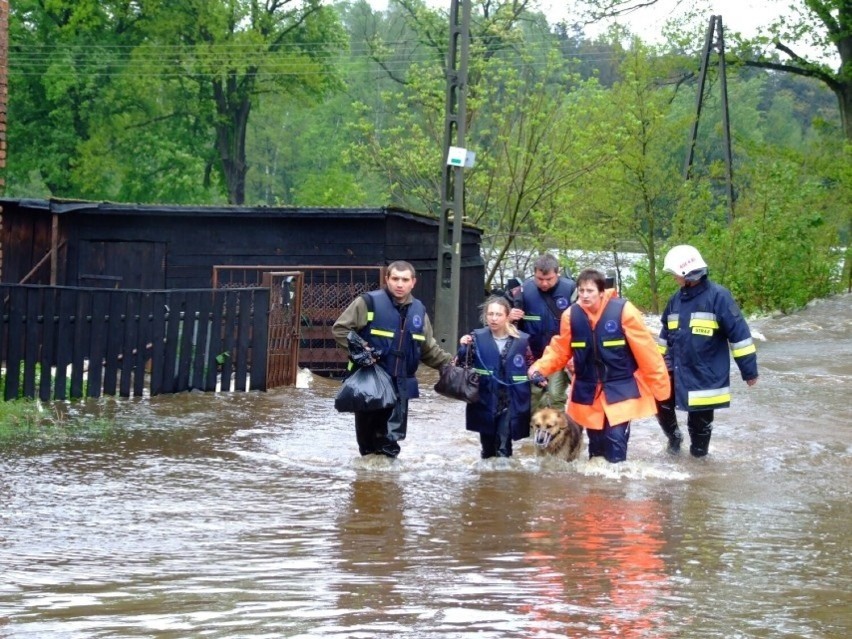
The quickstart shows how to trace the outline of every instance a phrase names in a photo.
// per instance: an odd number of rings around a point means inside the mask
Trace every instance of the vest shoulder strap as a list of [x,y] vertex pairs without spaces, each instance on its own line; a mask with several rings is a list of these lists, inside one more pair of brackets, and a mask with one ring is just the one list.
[[369,291],[361,294],[362,299],[364,299],[367,307],[368,313],[374,312],[374,299]]

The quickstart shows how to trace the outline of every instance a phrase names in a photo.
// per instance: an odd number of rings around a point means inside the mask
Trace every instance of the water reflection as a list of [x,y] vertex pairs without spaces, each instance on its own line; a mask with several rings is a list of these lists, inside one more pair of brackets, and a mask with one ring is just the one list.
[[664,602],[670,595],[671,583],[665,559],[667,510],[658,500],[632,498],[600,486],[602,493],[575,492],[562,509],[545,508],[534,517],[527,535],[531,544],[524,560],[535,568],[531,582],[537,593],[529,607],[533,620],[529,628],[531,632],[545,626],[563,635],[593,637],[613,636],[630,637],[659,637],[672,636]]
[[[337,621],[347,627],[350,632],[368,632],[372,636],[396,632],[406,613],[405,607],[406,599],[401,588],[400,578],[409,568],[404,521],[405,508],[402,488],[396,475],[390,472],[368,471],[358,475],[352,483],[346,507],[342,511],[337,523],[337,551],[340,556],[339,568],[343,573],[331,587],[339,593],[337,607],[342,617]],[[394,463],[376,458],[376,462]]]

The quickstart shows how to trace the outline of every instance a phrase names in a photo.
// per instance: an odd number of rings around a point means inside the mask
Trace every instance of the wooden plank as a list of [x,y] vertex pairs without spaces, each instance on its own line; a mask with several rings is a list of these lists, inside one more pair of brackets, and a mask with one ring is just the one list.
[[73,344],[75,331],[74,316],[76,312],[77,292],[72,289],[60,289],[59,294],[57,334],[57,344],[56,373],[54,381],[54,399],[59,400],[64,400],[68,398],[68,382],[67,371],[73,357]]
[[213,299],[213,291],[205,291],[201,295],[199,300],[196,341],[189,387],[191,389],[199,389],[203,390],[206,388],[205,379],[209,358],[209,341],[211,326],[210,316]]
[[188,291],[185,296],[184,301],[182,327],[180,338],[180,345],[177,372],[177,391],[189,390],[193,352],[197,333],[197,315],[200,303],[200,293],[196,291]]
[[152,348],[151,355],[150,388],[151,397],[163,393],[163,385],[165,358],[166,307],[168,296],[166,292],[160,291],[152,294],[151,331],[150,330]]
[[251,332],[252,337],[251,350],[250,383],[249,390],[267,390],[267,359],[269,355],[267,348],[269,333],[269,307],[270,299],[268,289],[261,289],[255,293],[253,306]]
[[234,351],[235,343],[234,334],[236,326],[237,314],[237,310],[236,305],[239,298],[237,293],[233,291],[226,291],[225,296],[226,301],[224,306],[223,329],[223,340],[221,350],[222,359],[220,377],[220,387],[222,392],[230,391],[232,388],[232,381],[234,366]]
[[176,389],[176,365],[179,349],[179,333],[181,325],[181,314],[183,307],[184,292],[178,291],[169,291],[166,305],[167,309],[163,373],[161,385],[162,393],[173,393]]
[[147,363],[150,357],[150,350],[152,346],[151,337],[151,320],[153,300],[151,294],[146,292],[139,292],[139,306],[138,319],[136,323],[137,331],[137,336],[133,361],[133,392],[135,397],[142,397],[144,393]]
[[89,343],[89,321],[92,311],[91,291],[86,290],[77,290],[75,309],[71,365],[71,381],[69,394],[71,399],[78,399],[84,396],[83,386],[85,369],[85,360],[87,359]]
[[219,370],[218,358],[223,350],[223,345],[222,334],[224,321],[224,309],[226,302],[226,293],[223,289],[214,292],[211,319],[210,347],[208,354],[207,365],[207,373],[204,391],[212,391],[216,389],[217,377],[220,375]]
[[107,326],[108,331],[107,340],[107,347],[104,372],[103,393],[110,396],[115,396],[118,388],[118,374],[120,367],[122,349],[122,344],[124,337],[124,317],[126,305],[126,291],[117,291],[110,294],[110,302]]
[[119,389],[119,396],[126,398],[131,396],[132,376],[134,365],[134,352],[137,342],[140,293],[136,291],[126,291],[126,303],[124,315],[124,335],[121,354]]
[[250,346],[251,319],[253,299],[253,290],[241,290],[238,294],[236,325],[236,346],[235,379],[234,390],[246,392],[248,372],[248,357]]
[[8,345],[8,325],[9,327],[8,317],[11,288],[0,284],[0,313],[2,313],[2,317],[0,317],[0,361],[6,362],[6,357]]
[[26,289],[15,287],[10,292],[10,300],[8,318],[9,325],[8,340],[8,350],[6,364],[7,371],[4,398],[6,400],[17,399],[20,387],[20,364],[23,360],[24,318],[27,308]]
[[23,396],[27,398],[36,398],[36,373],[39,368],[38,361],[41,338],[41,323],[39,319],[41,315],[42,297],[43,289],[37,288],[27,288],[26,293],[27,300],[25,332],[23,384]]
[[59,290],[52,287],[46,289],[43,297],[42,316],[42,339],[40,355],[40,363],[41,375],[39,383],[39,398],[43,401],[49,401],[53,394],[52,382],[54,377],[53,370],[57,355],[57,339],[56,341],[58,319],[57,312]]
[[110,299],[109,293],[105,291],[94,291],[92,295],[92,308],[90,326],[89,360],[87,382],[87,390],[86,395],[91,398],[100,397],[102,393],[104,362],[106,350],[108,331],[108,319]]

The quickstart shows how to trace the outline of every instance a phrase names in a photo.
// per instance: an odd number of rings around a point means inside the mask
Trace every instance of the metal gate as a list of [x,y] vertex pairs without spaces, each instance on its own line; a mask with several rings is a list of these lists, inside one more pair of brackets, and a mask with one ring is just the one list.
[[296,271],[263,273],[262,285],[269,287],[270,297],[268,325],[267,374],[267,389],[282,386],[293,386],[296,382],[298,367],[301,314],[304,280],[304,273]]

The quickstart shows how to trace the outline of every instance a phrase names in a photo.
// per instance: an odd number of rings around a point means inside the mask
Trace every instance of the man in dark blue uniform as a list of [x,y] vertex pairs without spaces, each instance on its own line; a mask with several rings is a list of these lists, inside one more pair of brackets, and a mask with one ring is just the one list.
[[[518,322],[518,328],[529,335],[529,345],[535,360],[540,359],[551,338],[559,333],[562,314],[576,298],[576,283],[572,278],[560,275],[558,261],[552,254],[544,254],[534,261],[534,275],[523,282],[520,291],[514,297],[510,320]],[[564,410],[569,382],[569,376],[565,370],[559,370],[548,377],[547,387],[543,389],[538,386],[533,387],[532,412],[545,406]]]
[[747,323],[728,289],[708,279],[708,268],[697,249],[688,245],[679,245],[669,250],[664,261],[664,270],[673,274],[681,289],[670,298],[661,318],[662,326],[658,341],[672,379],[673,392],[669,400],[658,402],[657,420],[669,441],[670,452],[679,452],[682,439],[674,407],[688,412],[687,424],[690,437],[690,453],[697,458],[708,454],[715,409],[728,407],[730,403],[730,362],[729,347],[743,379],[750,386],[756,384],[758,377],[756,349]]
[[[417,280],[415,270],[409,262],[395,261],[387,267],[385,288],[360,295],[347,307],[334,324],[332,330],[336,343],[350,350],[350,358],[354,366],[367,366],[378,365],[385,369],[393,380],[397,396],[396,404],[386,410],[355,412],[356,437],[361,455],[377,454],[395,458],[400,452],[398,441],[405,438],[407,429],[408,400],[420,396],[415,374],[420,363],[438,369],[451,362],[453,356],[441,349],[434,338],[431,324],[423,303],[411,294]],[[359,343],[355,349],[349,338],[350,330],[358,334]]]

